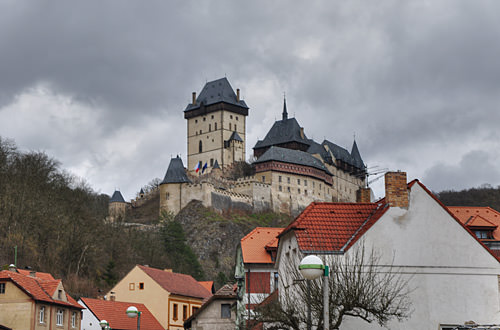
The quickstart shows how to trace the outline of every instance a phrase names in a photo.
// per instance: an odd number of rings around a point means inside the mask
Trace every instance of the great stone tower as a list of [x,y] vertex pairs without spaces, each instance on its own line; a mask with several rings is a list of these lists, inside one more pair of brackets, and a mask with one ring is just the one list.
[[192,101],[184,111],[184,116],[187,121],[187,165],[188,171],[194,174],[197,167],[201,173],[206,164],[205,172],[210,172],[217,162],[223,169],[237,161],[245,161],[246,116],[248,115],[248,107],[244,101],[240,99],[240,92],[238,88],[235,93],[226,77],[206,83],[198,97],[194,91],[192,95]]

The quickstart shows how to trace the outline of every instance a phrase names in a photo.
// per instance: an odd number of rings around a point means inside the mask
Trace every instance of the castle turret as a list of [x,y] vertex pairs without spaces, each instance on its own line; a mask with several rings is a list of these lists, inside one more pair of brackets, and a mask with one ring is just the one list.
[[[240,99],[239,89],[235,92],[225,77],[217,80],[206,83],[198,97],[196,97],[196,93],[192,93],[192,103],[188,104],[184,112],[184,116],[187,121],[188,154],[187,159],[188,171],[194,173],[196,168],[202,168],[206,164],[210,170],[217,160],[222,169],[238,161],[245,161],[246,116],[248,116],[248,107],[244,101]],[[229,143],[235,132],[238,137],[238,151],[234,152],[233,144]]]
[[176,158],[172,158],[164,178],[160,185],[160,213],[163,211],[171,212],[176,214],[184,207],[183,202],[189,201],[185,196],[183,201],[182,187],[190,182],[189,178],[188,178],[181,158],[178,155]]
[[126,212],[127,204],[124,199],[120,191],[116,190],[115,191],[109,201],[108,210],[108,211],[111,221],[115,221],[119,216],[124,217]]

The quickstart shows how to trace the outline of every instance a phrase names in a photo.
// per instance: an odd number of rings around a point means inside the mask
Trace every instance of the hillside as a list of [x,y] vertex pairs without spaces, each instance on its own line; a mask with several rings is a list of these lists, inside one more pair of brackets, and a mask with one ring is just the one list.
[[450,206],[488,206],[500,212],[500,187],[494,188],[488,185],[484,185],[480,187],[467,189],[459,191],[451,191],[453,190],[443,191],[435,194],[445,205]]

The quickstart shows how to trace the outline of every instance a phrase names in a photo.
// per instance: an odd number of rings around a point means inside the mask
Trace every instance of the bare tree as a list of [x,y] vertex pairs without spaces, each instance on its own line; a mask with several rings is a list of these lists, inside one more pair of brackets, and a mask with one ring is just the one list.
[[[405,275],[392,264],[382,265],[380,256],[373,250],[367,252],[363,244],[348,254],[331,256],[329,281],[329,311],[330,329],[338,329],[346,316],[360,318],[369,323],[376,322],[382,326],[386,326],[390,320],[395,319],[401,321],[409,317],[411,313],[410,288],[409,283],[412,275]],[[266,323],[266,329],[305,329],[308,323],[308,305],[310,308],[312,326],[323,330],[323,312],[322,279],[311,281],[304,280],[300,274],[295,264],[286,264],[288,279],[280,273],[280,288],[279,299],[264,302],[255,311],[255,321]]]

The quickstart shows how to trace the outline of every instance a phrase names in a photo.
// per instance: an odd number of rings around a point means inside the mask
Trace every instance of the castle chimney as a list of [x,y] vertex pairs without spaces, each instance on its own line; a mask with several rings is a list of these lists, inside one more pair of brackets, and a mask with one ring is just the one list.
[[367,187],[368,188],[359,188],[357,192],[356,199],[357,203],[370,203],[371,201],[371,188]]
[[385,183],[386,201],[391,207],[395,207],[408,208],[409,203],[408,196],[407,180],[407,176],[406,172],[387,172],[385,175]]
[[240,89],[239,88],[235,91],[237,91],[237,100],[239,103],[240,99]]
[[196,104],[196,92],[192,92],[192,104]]

